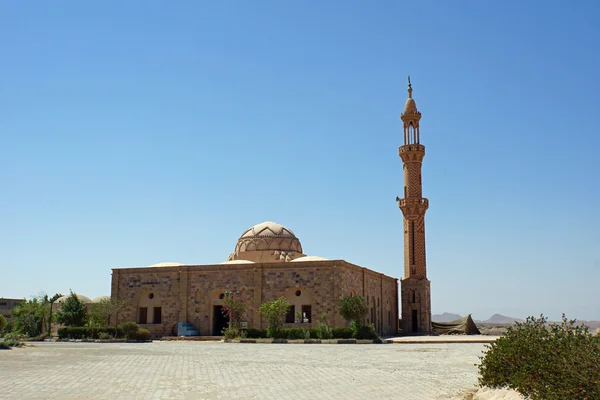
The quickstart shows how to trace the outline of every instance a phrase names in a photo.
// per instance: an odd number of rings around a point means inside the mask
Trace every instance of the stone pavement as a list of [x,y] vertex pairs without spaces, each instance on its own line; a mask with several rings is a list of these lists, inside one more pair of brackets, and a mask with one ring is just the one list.
[[327,399],[409,399],[413,400],[442,399],[458,399],[477,383],[477,369],[475,365],[484,348],[483,344],[462,343],[454,344],[405,344],[345,345],[291,344],[237,344],[214,342],[93,343],[37,343],[32,347],[0,351],[0,399],[18,400],[33,399],[83,400],[96,399]]

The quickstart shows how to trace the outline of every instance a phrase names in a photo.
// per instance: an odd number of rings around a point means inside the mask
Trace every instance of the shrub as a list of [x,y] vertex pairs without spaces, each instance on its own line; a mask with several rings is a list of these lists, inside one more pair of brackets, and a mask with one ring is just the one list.
[[509,327],[505,335],[487,347],[487,353],[481,357],[479,385],[495,388],[507,386],[518,391],[525,396],[529,396],[533,399],[585,399],[600,398],[600,371],[597,367],[600,363],[600,339],[590,334],[587,327],[575,325],[576,320],[567,320],[564,315],[560,324],[546,325],[547,319],[542,316],[540,318],[528,317],[524,323],[516,323],[514,327]]
[[356,339],[360,339],[373,340],[379,339],[373,324],[367,324],[369,325],[364,325],[357,329],[356,334]]
[[135,334],[135,339],[138,341],[149,341],[150,337],[150,332],[149,330],[144,328],[141,328],[137,330]]
[[283,324],[286,315],[290,309],[291,305],[285,298],[282,297],[276,300],[268,302],[262,304],[259,309],[259,313],[267,319],[268,323],[267,332],[267,336],[275,338],[278,334],[277,332]]
[[322,313],[321,318],[316,327],[317,338],[322,339],[331,339],[332,337],[332,331],[330,327],[328,326],[327,321],[327,313]]
[[0,333],[2,333],[5,329],[7,326],[7,321],[5,317],[4,316],[0,314]]
[[224,339],[229,340],[234,339],[239,336],[239,332],[238,330],[233,328],[230,323],[227,328],[222,331],[222,333],[224,337]]
[[353,329],[349,327],[345,327],[343,328],[333,328],[331,329],[332,333],[332,337],[338,339],[348,339],[353,338],[354,334]]
[[362,296],[345,296],[340,301],[340,314],[348,321],[354,321],[357,327],[361,327],[364,323],[365,318],[368,313],[368,307],[366,299]]
[[123,322],[120,327],[126,339],[135,339],[137,331],[138,331],[139,327],[137,323],[133,322]]
[[4,341],[0,341],[0,350],[7,350],[11,348],[8,343]]
[[246,332],[246,337],[249,338],[265,338],[267,337],[267,333],[265,329],[261,329],[249,328]]
[[281,334],[279,338],[284,338],[293,340],[308,339],[310,338],[310,332],[307,330],[300,328],[288,328],[286,329],[282,329],[280,330],[280,334]]
[[113,337],[110,333],[103,331],[98,333],[98,339],[104,340],[108,340],[113,338]]
[[82,339],[86,338],[95,339],[107,339],[111,337],[118,338],[123,337],[123,330],[119,327],[106,327],[102,328],[92,327],[63,327],[58,329],[58,337],[61,339]]

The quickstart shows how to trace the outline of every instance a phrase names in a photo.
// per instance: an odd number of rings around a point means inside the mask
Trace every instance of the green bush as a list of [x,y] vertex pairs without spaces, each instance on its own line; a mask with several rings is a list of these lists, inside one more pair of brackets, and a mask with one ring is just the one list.
[[149,330],[144,328],[141,328],[137,330],[135,334],[135,339],[138,341],[149,341],[150,337],[150,332]]
[[357,329],[356,334],[356,339],[374,340],[379,339],[373,324],[367,324],[369,325],[364,325]]
[[530,317],[524,322],[508,328],[506,334],[487,347],[487,352],[481,357],[479,385],[495,388],[507,386],[518,391],[525,396],[529,396],[533,399],[555,400],[562,399],[600,399],[600,339],[589,332],[587,327],[575,325],[576,320],[569,320],[563,315],[562,323],[547,326],[547,319],[542,316],[538,318]]
[[332,337],[332,331],[330,327],[328,326],[327,321],[327,314],[323,313],[320,320],[317,324],[317,325],[315,329],[316,330],[317,338],[322,339],[331,339]]
[[249,338],[265,338],[267,337],[267,333],[265,329],[260,329],[250,328],[245,332],[247,332],[246,337]]
[[276,300],[264,303],[260,306],[259,311],[260,314],[267,319],[268,323],[267,332],[268,337],[276,338],[282,334],[278,332],[285,321],[285,317],[292,305],[283,297]]
[[61,339],[82,339],[86,338],[91,339],[105,339],[107,334],[110,337],[119,338],[123,337],[123,330],[119,327],[63,327],[58,329],[58,337]]
[[11,348],[8,343],[4,341],[0,341],[0,350],[7,350]]
[[2,315],[0,313],[0,333],[2,333],[6,328],[8,323],[7,322],[6,318]]
[[137,332],[139,328],[138,324],[134,322],[123,322],[120,327],[125,337],[126,338],[130,340],[135,338]]
[[354,334],[353,329],[349,327],[344,327],[342,328],[333,328],[331,329],[332,333],[332,337],[338,339],[348,339],[353,338]]

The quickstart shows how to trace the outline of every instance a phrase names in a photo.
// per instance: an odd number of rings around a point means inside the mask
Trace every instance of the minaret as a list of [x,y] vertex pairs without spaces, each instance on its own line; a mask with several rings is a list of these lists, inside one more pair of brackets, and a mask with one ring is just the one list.
[[428,204],[428,200],[422,197],[422,189],[421,168],[426,149],[420,142],[420,129],[419,124],[421,115],[412,96],[412,88],[409,76],[408,81],[408,97],[401,118],[403,122],[404,144],[399,147],[399,154],[403,162],[404,176],[404,197],[396,199],[404,217],[404,277],[401,282],[402,331],[406,334],[415,333],[427,333],[431,331],[431,316],[430,283],[427,279],[426,268],[425,229],[424,219]]

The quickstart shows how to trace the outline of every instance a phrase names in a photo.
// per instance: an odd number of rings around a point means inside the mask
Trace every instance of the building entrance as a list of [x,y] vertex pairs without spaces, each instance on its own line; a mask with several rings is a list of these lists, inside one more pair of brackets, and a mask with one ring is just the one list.
[[220,336],[224,333],[221,332],[226,329],[229,321],[229,317],[223,314],[223,305],[215,305],[213,308],[213,336]]
[[415,333],[419,332],[418,317],[418,311],[416,310],[412,310],[412,331]]

